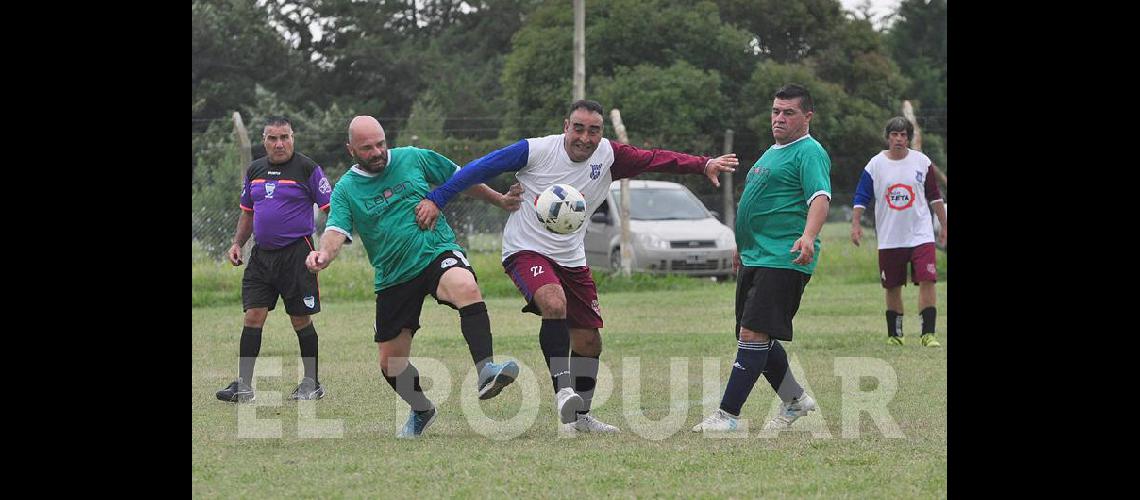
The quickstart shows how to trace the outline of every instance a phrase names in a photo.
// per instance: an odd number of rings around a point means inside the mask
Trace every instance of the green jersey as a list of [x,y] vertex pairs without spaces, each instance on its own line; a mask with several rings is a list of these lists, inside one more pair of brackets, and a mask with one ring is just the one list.
[[799,265],[792,262],[799,254],[790,252],[794,242],[803,235],[810,203],[818,194],[831,198],[830,161],[827,153],[819,143],[808,134],[792,143],[784,145],[774,145],[761,156],[749,171],[736,215],[735,234],[742,265],[753,267],[786,268],[812,275],[820,254],[820,241],[817,236],[814,244],[815,258],[808,265]]
[[456,236],[441,213],[432,230],[421,230],[415,220],[415,208],[431,189],[429,184],[438,185],[447,181],[459,168],[455,163],[434,151],[412,147],[390,148],[388,165],[379,174],[371,174],[355,165],[339,179],[333,190],[326,230],[333,230],[346,235],[350,243],[353,230],[361,238],[375,272],[374,288],[378,291],[408,281],[420,274],[434,257],[447,250],[464,251],[455,241]]

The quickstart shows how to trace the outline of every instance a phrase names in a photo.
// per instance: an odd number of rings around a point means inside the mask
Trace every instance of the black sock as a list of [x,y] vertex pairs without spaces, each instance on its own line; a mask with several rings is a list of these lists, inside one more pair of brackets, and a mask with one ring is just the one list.
[[570,345],[569,330],[566,319],[543,319],[539,334],[540,345],[551,375],[553,388],[555,392],[567,387],[572,387],[573,383],[570,370]]
[[262,337],[262,328],[247,327],[243,327],[240,339],[239,346],[239,375],[245,383],[252,386],[253,374],[257,356],[259,355]]
[[922,319],[922,334],[931,334],[935,333],[936,315],[937,317],[936,309],[933,305],[921,310],[920,314]]
[[787,354],[779,341],[772,339],[770,345],[768,359],[764,375],[773,389],[784,402],[790,402],[803,394],[804,390],[795,379],[790,369]]
[[489,318],[485,304],[481,301],[459,309],[461,330],[469,348],[477,373],[480,373],[484,365],[492,360],[493,354],[492,336]]
[[571,352],[572,356],[570,361],[571,367],[571,373],[574,378],[575,392],[579,394],[583,400],[583,405],[581,409],[576,412],[579,414],[586,414],[590,412],[592,398],[596,384],[596,379],[599,369],[599,356],[591,356],[583,355],[572,350]]
[[887,309],[886,314],[888,330],[888,335],[893,337],[896,336],[903,336],[903,314],[888,310]]
[[756,382],[765,369],[770,349],[770,342],[748,342],[740,340],[738,344],[738,353],[731,372],[720,406],[722,410],[736,416],[740,415],[741,409]]
[[318,336],[313,323],[300,330],[296,330],[300,351],[301,358],[304,369],[304,377],[312,378],[314,381],[319,382],[318,375]]
[[403,400],[409,404],[412,410],[419,412],[425,411],[431,409],[433,405],[423,392],[420,383],[420,378],[417,369],[409,362],[406,369],[395,377],[390,377],[386,374],[383,374],[386,381],[397,393]]

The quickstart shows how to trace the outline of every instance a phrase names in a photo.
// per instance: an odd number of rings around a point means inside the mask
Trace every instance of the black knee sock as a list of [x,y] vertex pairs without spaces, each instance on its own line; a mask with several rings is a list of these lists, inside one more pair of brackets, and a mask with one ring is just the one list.
[[383,374],[386,381],[401,398],[410,405],[411,409],[418,412],[425,411],[431,409],[433,405],[423,392],[420,383],[420,378],[417,370],[410,362],[404,371],[399,374],[395,377],[390,377],[386,374]]
[[890,310],[886,310],[886,316],[889,336],[903,336],[903,314]]
[[569,363],[570,347],[569,329],[565,319],[543,319],[539,334],[540,345],[551,375],[553,388],[555,392],[567,387],[573,386]]
[[318,375],[318,336],[313,323],[300,330],[296,330],[300,351],[301,358],[304,369],[304,377],[312,378],[314,381],[319,382]]
[[256,359],[259,354],[262,337],[262,328],[247,327],[243,327],[240,339],[239,346],[239,375],[246,384],[252,385],[253,375]]
[[935,333],[936,314],[936,308],[933,306],[929,306],[921,311],[922,325],[922,334],[931,334]]
[[469,348],[477,373],[481,372],[484,365],[492,360],[493,354],[493,347],[490,323],[486,307],[484,302],[478,302],[459,309],[461,330]]
[[754,385],[766,367],[770,349],[769,342],[747,342],[740,340],[738,344],[738,353],[735,361],[719,408],[733,415],[740,416],[741,409]]
[[575,392],[581,396],[583,400],[583,407],[576,413],[581,414],[586,414],[590,412],[592,398],[596,384],[596,380],[599,369],[599,356],[591,356],[583,355],[572,350],[571,365],[571,372],[575,382]]
[[803,394],[804,390],[795,379],[790,369],[787,354],[779,341],[773,339],[770,346],[767,365],[763,374],[773,389],[784,402],[790,402]]

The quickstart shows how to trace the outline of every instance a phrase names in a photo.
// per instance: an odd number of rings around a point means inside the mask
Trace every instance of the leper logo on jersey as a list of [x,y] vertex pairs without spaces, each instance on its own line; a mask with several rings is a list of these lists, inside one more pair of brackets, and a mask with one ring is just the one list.
[[916,179],[917,183],[921,185],[924,181],[924,177],[925,177],[924,173],[921,171],[916,171]]
[[267,183],[265,184],[266,194],[266,198],[273,198],[273,194],[275,190],[276,184],[274,183]]
[[326,178],[322,178],[319,183],[318,190],[322,193],[326,194],[331,193],[332,189],[329,182]]
[[590,178],[593,179],[598,179],[602,165],[600,162],[599,164],[590,164],[591,169]]
[[889,207],[895,210],[904,210],[909,208],[913,205],[915,198],[914,190],[911,186],[904,184],[895,184],[888,187],[885,198]]

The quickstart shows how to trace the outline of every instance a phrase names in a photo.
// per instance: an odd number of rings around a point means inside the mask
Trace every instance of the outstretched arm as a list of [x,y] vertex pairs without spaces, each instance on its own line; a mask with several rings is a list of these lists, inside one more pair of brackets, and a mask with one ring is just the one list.
[[[485,184],[478,184],[464,191],[468,195],[499,207],[508,212],[518,210],[521,203],[521,195],[523,191],[521,184],[516,183],[509,188],[507,193],[499,193]],[[441,211],[432,200],[425,198],[419,202],[415,210],[416,221],[420,228],[426,230],[433,227]]]
[[614,153],[614,163],[611,170],[614,180],[633,177],[643,172],[652,172],[692,174],[700,173],[706,175],[714,185],[719,186],[719,172],[733,172],[739,163],[734,152],[714,158],[694,155],[661,149],[646,150],[615,141],[610,140]]

